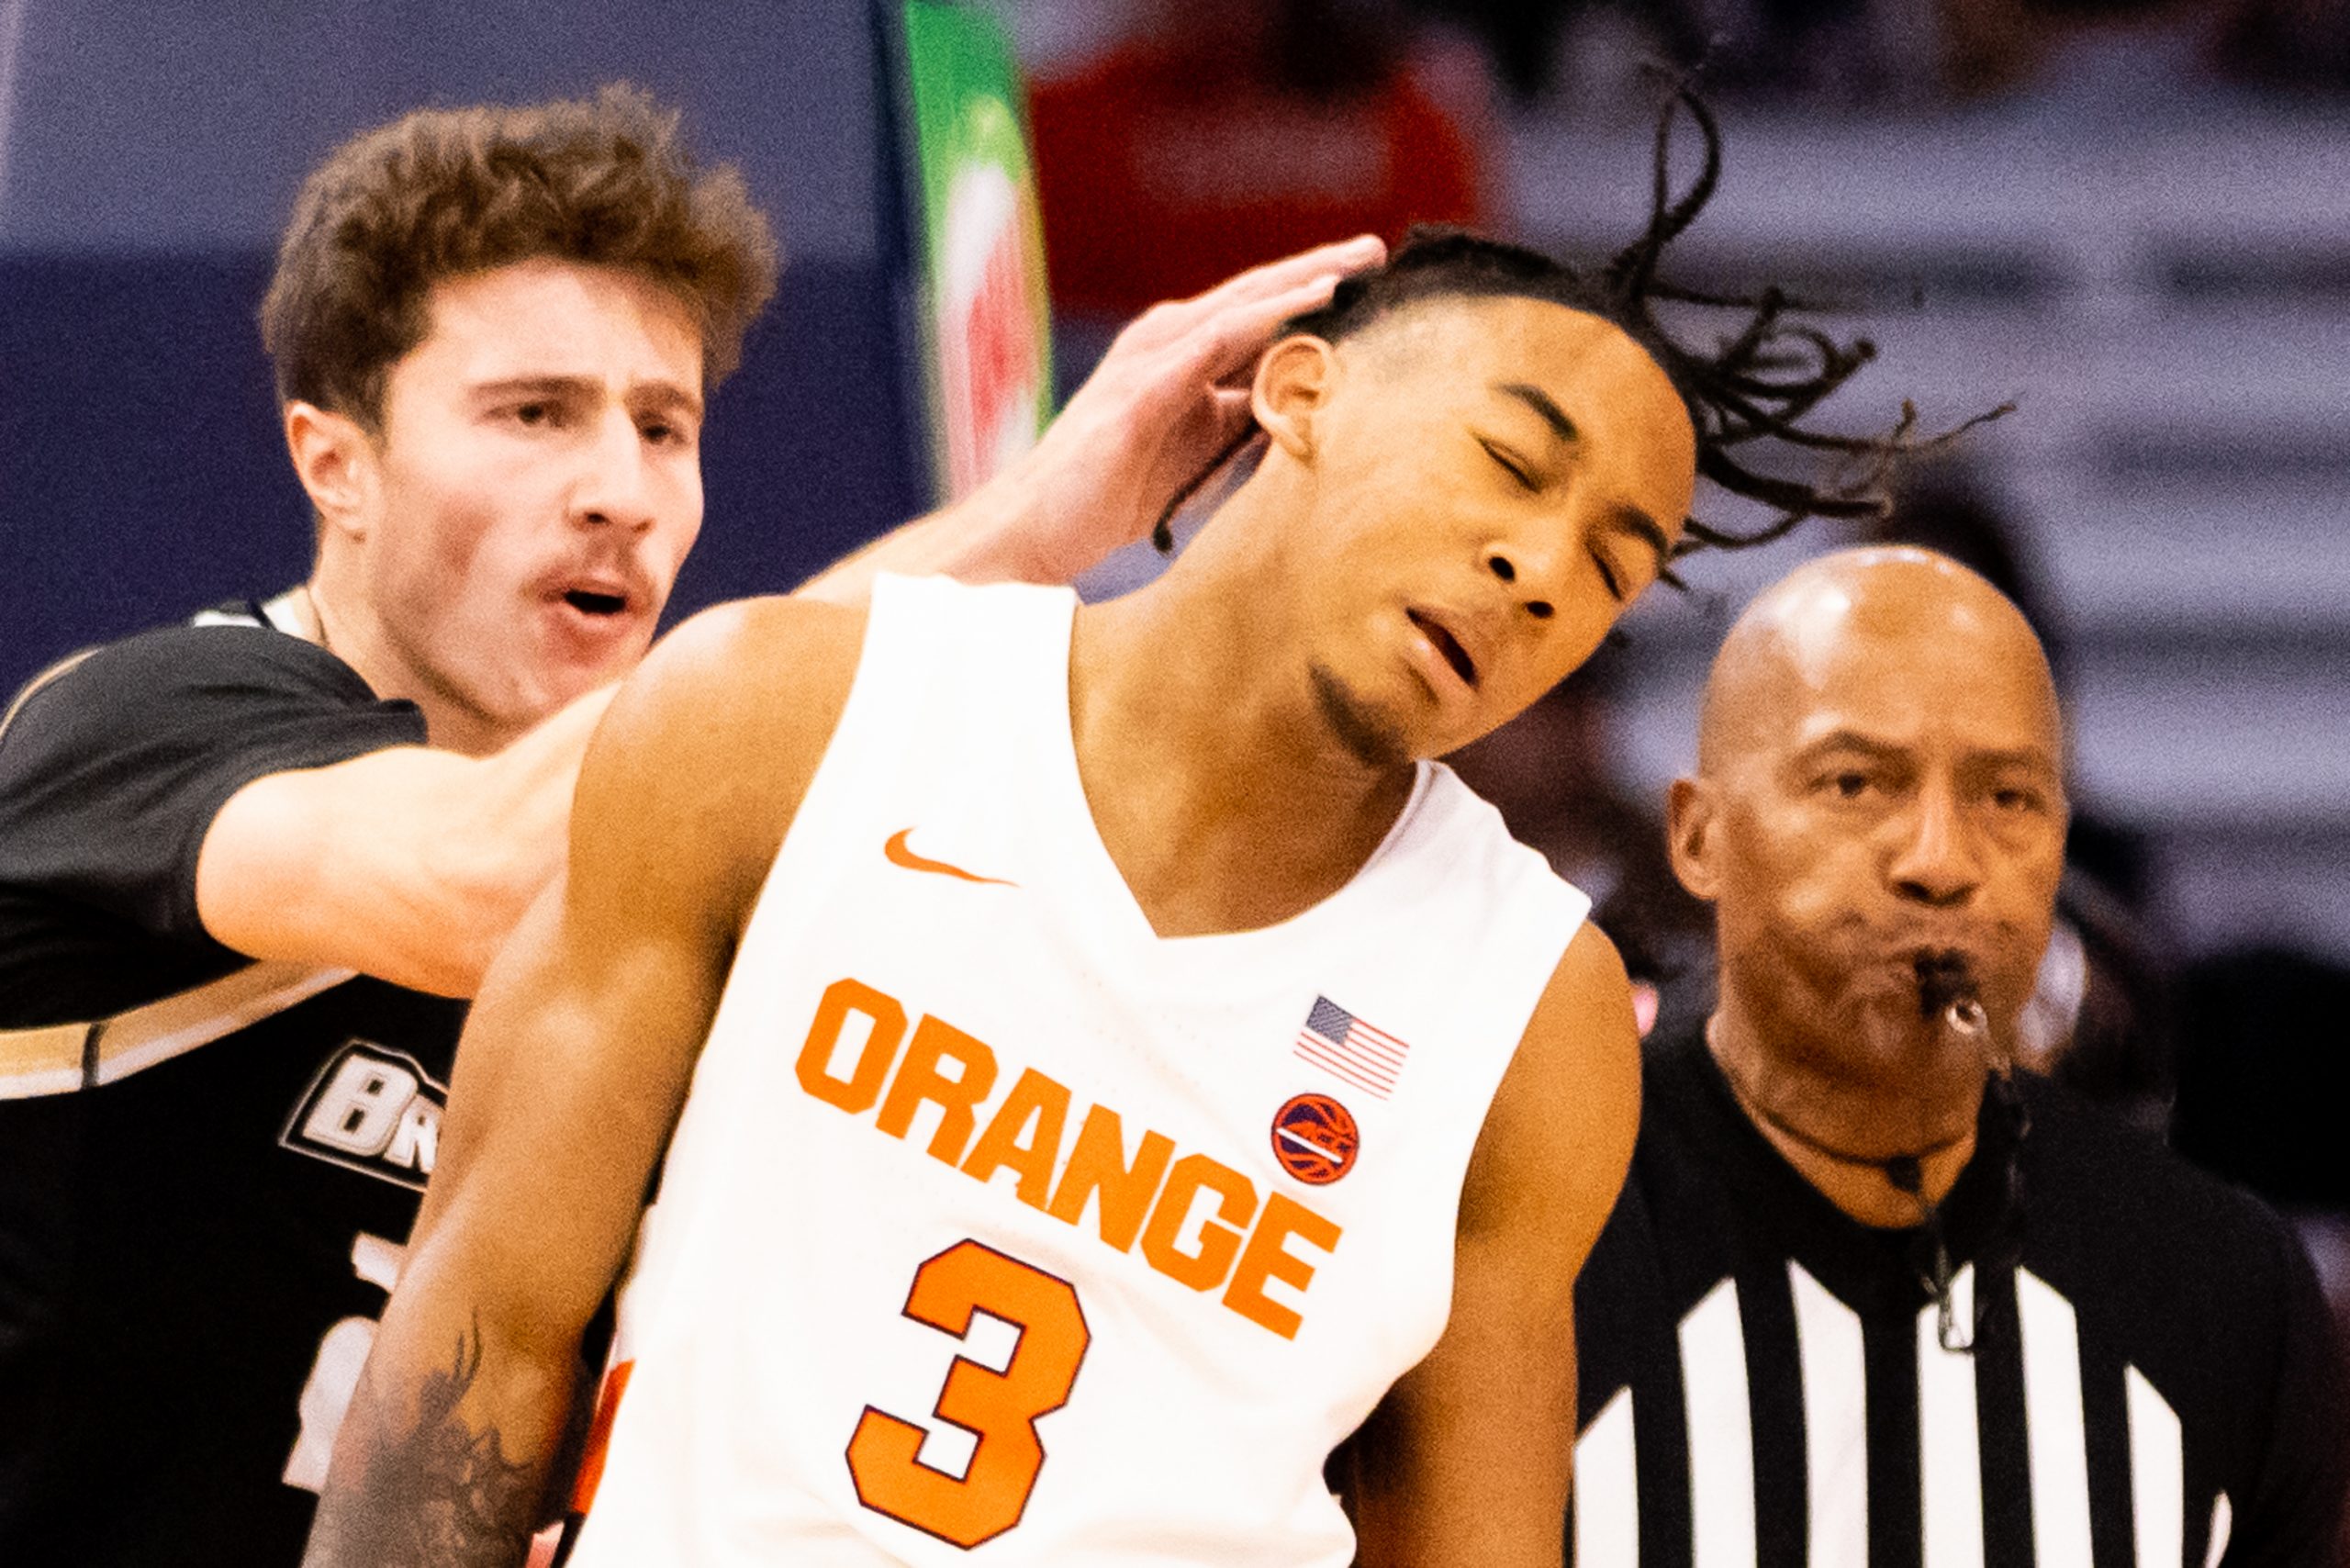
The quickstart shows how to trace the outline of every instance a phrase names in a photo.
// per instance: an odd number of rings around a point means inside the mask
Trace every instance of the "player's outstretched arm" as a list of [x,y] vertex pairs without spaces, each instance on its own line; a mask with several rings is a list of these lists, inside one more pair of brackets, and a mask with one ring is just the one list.
[[1351,1496],[1364,1568],[1560,1568],[1576,1412],[1572,1284],[1620,1190],[1639,1117],[1638,1044],[1628,982],[1612,944],[1587,924],[1570,946],[1497,1092],[1463,1184],[1450,1319],[1436,1349],[1396,1384],[1358,1437]]
[[213,938],[249,957],[353,969],[432,994],[473,996],[492,958],[561,864],[578,763],[613,691],[604,688],[582,697],[492,756],[476,757],[425,746],[389,747],[323,767],[271,773],[243,787],[216,812],[199,852],[196,873],[197,915]]
[[338,1442],[306,1559],[312,1568],[461,1568],[520,1562],[569,1407],[580,1335],[624,1263],[648,1175],[676,1119],[744,920],[845,700],[856,659],[863,618],[834,607],[767,599],[711,610],[671,637],[617,698],[581,769],[567,868],[533,908],[494,966],[462,1043],[436,1174],[401,1284],[395,1292]]
[[1366,236],[1316,248],[1249,270],[1195,297],[1155,306],[1126,327],[1035,449],[966,499],[894,532],[803,586],[799,592],[839,602],[862,601],[877,572],[951,576],[968,582],[1012,580],[1066,583],[1118,547],[1147,535],[1162,510],[1249,426],[1248,375],[1281,323],[1326,303],[1338,279],[1383,260],[1382,242]]

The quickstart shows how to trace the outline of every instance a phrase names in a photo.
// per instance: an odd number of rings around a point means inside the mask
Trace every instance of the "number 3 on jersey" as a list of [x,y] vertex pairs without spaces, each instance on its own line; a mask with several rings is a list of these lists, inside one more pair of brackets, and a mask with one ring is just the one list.
[[960,1479],[918,1460],[925,1428],[867,1406],[847,1448],[847,1462],[862,1505],[968,1550],[1018,1525],[1046,1457],[1034,1423],[1066,1404],[1091,1337],[1074,1289],[1066,1282],[968,1238],[925,1261],[916,1272],[903,1315],[959,1338],[968,1335],[976,1310],[1006,1320],[1019,1331],[1010,1357],[1001,1372],[958,1355],[951,1364],[935,1406],[936,1417],[973,1433],[978,1440],[967,1472]]

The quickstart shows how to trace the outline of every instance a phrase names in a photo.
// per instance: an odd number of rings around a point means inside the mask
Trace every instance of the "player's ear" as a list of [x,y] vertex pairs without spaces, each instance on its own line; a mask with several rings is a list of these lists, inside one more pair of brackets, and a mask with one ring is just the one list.
[[1309,460],[1314,451],[1315,420],[1326,402],[1336,377],[1336,358],[1331,345],[1319,338],[1298,333],[1276,342],[1259,361],[1252,390],[1252,410],[1258,423],[1274,445],[1299,461]]
[[1668,794],[1666,835],[1669,857],[1676,878],[1692,897],[1712,902],[1718,891],[1718,797],[1709,780],[1684,777],[1674,779]]
[[365,532],[376,480],[375,442],[354,419],[297,399],[285,405],[284,428],[289,454],[297,475],[324,528],[360,537]]

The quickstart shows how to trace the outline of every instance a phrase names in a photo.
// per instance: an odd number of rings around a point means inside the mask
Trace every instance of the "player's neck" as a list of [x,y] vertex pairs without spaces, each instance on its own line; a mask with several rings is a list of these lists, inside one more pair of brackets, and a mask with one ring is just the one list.
[[308,581],[287,597],[298,633],[331,653],[354,670],[379,699],[414,701],[425,719],[428,738],[433,746],[473,756],[486,756],[505,746],[521,731],[494,722],[442,691],[428,676],[401,655],[378,617],[370,612],[367,598],[323,561]]
[[[1920,1223],[1923,1202],[1939,1204],[1953,1186],[1974,1153],[1983,1081],[1930,1092],[1919,1086],[1882,1087],[1861,1083],[1789,1052],[1769,1048],[1737,998],[1726,994],[1721,1008],[1708,1022],[1705,1039],[1742,1112],[1787,1163],[1847,1215],[1874,1227],[1908,1227]],[[1904,1156],[1915,1159],[1919,1191],[1905,1192],[1887,1165]]]
[[1153,926],[1162,936],[1248,930],[1283,922],[1339,890],[1380,846],[1409,796],[1416,770],[1409,764],[1376,767],[1317,740],[1324,728],[1281,678],[1284,662],[1267,655],[1279,633],[1250,613],[1264,608],[1203,575],[1177,571],[1147,593],[1080,611],[1071,671],[1072,731],[1080,771],[1102,840]]

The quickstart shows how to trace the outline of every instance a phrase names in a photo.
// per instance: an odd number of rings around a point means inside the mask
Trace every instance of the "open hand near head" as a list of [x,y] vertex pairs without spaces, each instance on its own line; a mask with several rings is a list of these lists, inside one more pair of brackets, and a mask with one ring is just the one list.
[[1013,518],[1034,555],[1027,577],[1066,582],[1116,548],[1147,535],[1162,512],[1246,431],[1249,420],[1249,382],[1259,357],[1282,322],[1326,304],[1340,278],[1382,262],[1386,249],[1377,238],[1363,235],[1251,269],[1193,298],[1156,305],[1127,325],[1033,451],[989,481],[966,503]]

